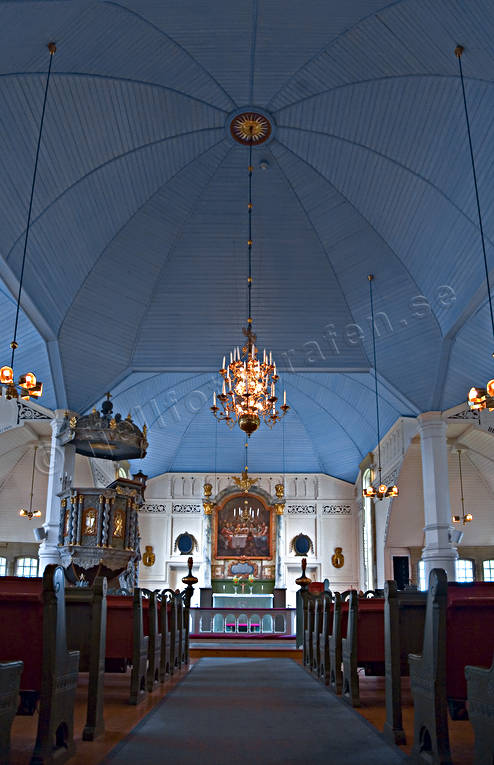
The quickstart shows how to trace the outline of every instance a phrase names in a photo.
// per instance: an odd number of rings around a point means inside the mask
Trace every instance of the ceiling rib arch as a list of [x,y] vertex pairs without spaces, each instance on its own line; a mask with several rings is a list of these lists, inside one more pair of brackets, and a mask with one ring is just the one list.
[[[193,217],[196,210],[208,188],[213,180],[216,173],[221,166],[227,159],[234,147],[230,147],[226,152],[219,160],[214,171],[211,174],[205,185],[197,191],[196,197],[188,214],[187,219],[183,221],[167,254],[162,264],[149,299],[148,308],[152,305],[156,296],[163,275],[171,260],[184,233],[187,222]],[[147,310],[142,316],[140,321],[136,329],[135,338],[131,355],[132,359],[138,346],[139,340],[148,312]]]
[[146,206],[155,197],[162,192],[163,188],[173,181],[180,174],[206,154],[223,143],[224,139],[222,139],[208,147],[192,158],[187,163],[181,167],[149,196],[142,203],[134,212],[113,235],[111,239],[105,246],[98,255],[98,257],[89,271],[76,294],[74,296],[66,312],[64,320],[60,326],[59,333],[61,332],[66,319],[78,296],[84,287],[91,275],[95,270],[107,251],[118,238]]
[[222,92],[232,105],[232,109],[238,108],[237,105],[232,98],[218,81],[213,76],[210,72],[205,69],[199,61],[193,57],[191,53],[170,36],[161,28],[157,26],[135,11],[113,0],[104,0],[105,5],[116,7],[121,11],[137,18],[143,23],[147,25],[171,42],[175,46],[179,49],[188,57],[193,61],[195,65],[209,77]]

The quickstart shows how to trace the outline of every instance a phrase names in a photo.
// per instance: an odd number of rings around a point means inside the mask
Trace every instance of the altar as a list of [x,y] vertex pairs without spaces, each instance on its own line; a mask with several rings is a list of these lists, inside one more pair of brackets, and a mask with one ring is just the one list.
[[241,608],[250,609],[261,608],[259,609],[273,608],[273,594],[241,594],[219,593],[213,593],[213,608]]

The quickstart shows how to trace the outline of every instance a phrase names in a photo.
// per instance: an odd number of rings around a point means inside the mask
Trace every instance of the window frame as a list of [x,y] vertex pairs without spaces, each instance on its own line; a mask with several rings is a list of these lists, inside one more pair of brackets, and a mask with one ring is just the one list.
[[[475,560],[468,558],[458,558],[455,562],[455,581],[459,583],[467,584],[475,582]],[[462,564],[470,564],[471,570],[471,578],[467,579],[459,577],[458,567]],[[466,569],[468,565],[464,565],[463,568]]]
[[[39,568],[39,559],[35,557],[31,556],[18,556],[15,561],[15,576],[23,578],[34,578],[38,576]],[[31,572],[33,569],[33,562],[37,563],[35,573],[24,573],[27,566],[26,565],[25,561],[29,561],[29,571]],[[21,566],[23,570],[23,573],[19,573],[19,569]]]
[[[8,559],[4,556],[0,556],[0,577],[3,576],[7,576],[8,566]],[[2,568],[4,568],[3,574],[2,572]]]
[[[494,582],[494,558],[490,558],[482,561],[482,566],[483,580],[487,582]],[[489,578],[486,578],[486,563],[489,564],[490,574]]]
[[428,582],[426,581],[425,570],[425,563],[423,560],[419,560],[417,564],[417,584],[419,591],[425,592],[428,588]]

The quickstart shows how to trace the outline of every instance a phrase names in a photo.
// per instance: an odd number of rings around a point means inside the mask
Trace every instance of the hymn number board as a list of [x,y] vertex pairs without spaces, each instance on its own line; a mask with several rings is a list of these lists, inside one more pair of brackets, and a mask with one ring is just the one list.
[[218,509],[216,517],[216,559],[223,559],[272,559],[272,527],[272,516],[271,511],[257,496],[240,494],[229,499],[223,506]]

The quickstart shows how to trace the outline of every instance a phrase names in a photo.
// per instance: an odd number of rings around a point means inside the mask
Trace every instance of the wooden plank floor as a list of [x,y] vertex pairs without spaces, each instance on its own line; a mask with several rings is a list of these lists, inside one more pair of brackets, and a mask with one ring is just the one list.
[[[129,675],[110,674],[105,676],[105,733],[94,742],[83,742],[81,737],[85,721],[87,685],[87,674],[81,673],[77,694],[75,712],[75,733],[77,753],[70,761],[70,765],[98,765],[113,748],[186,676],[187,672],[182,672],[147,696],[146,700],[137,707],[128,704]],[[385,720],[385,703],[384,678],[360,676],[361,706],[357,711],[381,733]],[[33,717],[16,717],[13,724],[11,765],[28,765],[34,745],[38,719],[37,714]],[[452,721],[448,719],[453,762],[457,765],[471,765],[473,759],[474,735],[469,721]],[[401,748],[407,755],[411,750],[413,739],[413,707],[408,677],[402,679],[404,729],[407,737],[407,744]],[[191,659],[191,665],[197,660]]]
[[[188,669],[174,675],[145,698],[143,703],[137,706],[128,705],[130,678],[130,671],[126,674],[105,674],[105,706],[104,710],[105,726],[105,733],[92,742],[82,741],[82,733],[86,719],[87,685],[88,678],[87,673],[80,673],[76,699],[74,718],[74,729],[76,748],[76,755],[69,761],[71,765],[98,765],[117,743],[127,735],[188,673]],[[36,737],[38,718],[37,712],[33,717],[15,716],[12,728],[12,745],[10,765],[29,765]]]
[[[356,710],[381,732],[386,718],[384,677],[365,677],[362,673],[359,679],[360,685],[361,707]],[[452,760],[455,765],[472,765],[473,761],[474,737],[474,731],[469,721],[452,721],[448,716],[448,723]],[[403,724],[407,740],[406,745],[400,747],[405,753],[410,754],[413,743],[414,711],[409,678],[402,678]]]

